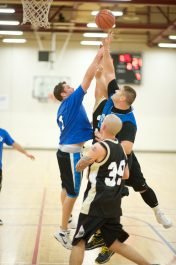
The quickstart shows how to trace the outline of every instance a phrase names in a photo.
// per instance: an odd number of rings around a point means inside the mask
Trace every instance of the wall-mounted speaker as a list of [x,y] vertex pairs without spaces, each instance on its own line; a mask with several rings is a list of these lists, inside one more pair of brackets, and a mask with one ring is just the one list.
[[49,60],[49,51],[39,51],[38,54],[38,61],[44,62],[48,62]]

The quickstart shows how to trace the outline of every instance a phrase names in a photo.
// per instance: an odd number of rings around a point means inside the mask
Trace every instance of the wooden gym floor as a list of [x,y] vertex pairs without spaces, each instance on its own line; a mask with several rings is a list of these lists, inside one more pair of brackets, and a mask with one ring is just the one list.
[[[4,225],[0,227],[0,265],[60,265],[64,265],[68,264],[70,251],[65,249],[54,239],[53,234],[58,228],[59,224],[61,209],[59,202],[60,186],[59,173],[55,153],[55,151],[29,151],[37,157],[34,162],[15,151],[5,149],[3,156],[3,187],[0,196],[0,217],[3,221]],[[163,265],[172,265],[176,264],[176,154],[142,153],[138,153],[137,156],[140,162],[145,176],[149,185],[155,190],[162,209],[173,220],[173,227],[169,229],[164,229],[161,225],[157,223],[152,210],[144,203],[139,194],[130,189],[130,196],[123,198],[122,208],[123,212],[122,223],[125,229],[131,235],[127,242],[132,245],[152,263],[157,263]],[[135,264],[116,254],[115,254],[107,264],[112,265],[128,265]],[[96,249],[85,253],[84,265],[92,265],[100,249]],[[86,185],[86,179],[84,179],[82,184],[80,196],[77,201],[73,212],[75,221],[78,215],[82,199],[83,192]]]

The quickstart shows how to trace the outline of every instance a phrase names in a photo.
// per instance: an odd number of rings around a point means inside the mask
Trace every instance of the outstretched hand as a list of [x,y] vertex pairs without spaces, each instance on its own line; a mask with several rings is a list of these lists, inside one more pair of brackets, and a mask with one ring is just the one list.
[[111,31],[109,31],[108,36],[102,40],[103,45],[105,48],[109,48],[111,42],[113,38],[113,32]]
[[35,157],[32,155],[28,153],[26,153],[26,156],[30,158],[31,160],[35,160]]
[[114,33],[111,29],[108,33],[108,38],[110,39],[110,43],[113,39]]

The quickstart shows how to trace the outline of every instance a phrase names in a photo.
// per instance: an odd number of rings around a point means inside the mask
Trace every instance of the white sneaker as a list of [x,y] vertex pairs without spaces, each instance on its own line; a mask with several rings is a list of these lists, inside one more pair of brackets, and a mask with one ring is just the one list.
[[171,220],[170,219],[166,217],[164,213],[160,211],[159,211],[155,213],[156,218],[158,222],[158,223],[162,224],[164,228],[169,228],[173,225]]
[[72,246],[71,241],[69,237],[70,232],[69,231],[65,231],[59,230],[61,231],[56,232],[54,235],[55,238],[66,248],[70,250],[72,249]]
[[0,225],[3,225],[3,222],[0,218]]

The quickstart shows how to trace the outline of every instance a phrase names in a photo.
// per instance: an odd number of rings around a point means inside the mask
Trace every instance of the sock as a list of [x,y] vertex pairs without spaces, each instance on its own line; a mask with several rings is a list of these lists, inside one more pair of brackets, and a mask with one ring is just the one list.
[[161,212],[161,208],[160,210],[159,205],[157,205],[157,206],[152,208],[155,214],[158,214],[156,213]]
[[149,187],[145,192],[141,193],[140,194],[143,199],[147,205],[148,205],[152,208],[156,207],[158,205],[158,201],[154,191]]

